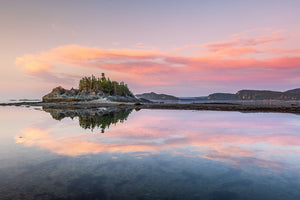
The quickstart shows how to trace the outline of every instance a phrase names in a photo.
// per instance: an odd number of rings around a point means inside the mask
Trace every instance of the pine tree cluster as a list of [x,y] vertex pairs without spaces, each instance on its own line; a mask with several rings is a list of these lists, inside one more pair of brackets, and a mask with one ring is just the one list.
[[112,95],[127,96],[133,97],[133,95],[131,91],[128,88],[127,84],[124,84],[124,82],[121,82],[119,83],[115,81],[112,81],[108,78],[106,78],[104,73],[102,73],[102,77],[100,78],[96,78],[95,76],[87,77],[82,78],[79,83],[79,92],[85,91],[86,92],[91,93],[89,92],[93,92],[97,93],[101,91],[106,94]]

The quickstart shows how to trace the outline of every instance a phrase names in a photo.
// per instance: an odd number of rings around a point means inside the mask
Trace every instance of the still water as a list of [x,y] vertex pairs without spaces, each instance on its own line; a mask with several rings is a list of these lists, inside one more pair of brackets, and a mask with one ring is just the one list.
[[123,199],[143,200],[150,199],[175,199],[246,200],[251,199],[260,200],[296,200],[300,198],[300,116],[295,114],[275,113],[253,113],[202,111],[144,110],[136,111],[127,110],[99,116],[95,110],[76,112],[36,108],[16,107],[0,107],[0,199],[102,199],[106,200]]

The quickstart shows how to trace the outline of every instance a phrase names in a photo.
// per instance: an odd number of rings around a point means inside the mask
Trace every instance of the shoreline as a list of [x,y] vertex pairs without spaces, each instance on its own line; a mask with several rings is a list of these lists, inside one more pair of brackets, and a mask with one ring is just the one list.
[[245,104],[223,103],[193,103],[189,104],[167,103],[161,103],[163,104],[155,103],[138,103],[116,102],[96,102],[89,101],[85,102],[57,102],[53,103],[43,102],[29,102],[7,103],[0,103],[0,106],[39,106],[48,108],[59,109],[88,109],[104,107],[113,107],[123,109],[134,109],[138,110],[143,109],[180,110],[195,110],[218,111],[228,111],[251,112],[261,112],[284,113],[291,113],[300,114],[300,105],[293,104],[289,105],[257,105]]

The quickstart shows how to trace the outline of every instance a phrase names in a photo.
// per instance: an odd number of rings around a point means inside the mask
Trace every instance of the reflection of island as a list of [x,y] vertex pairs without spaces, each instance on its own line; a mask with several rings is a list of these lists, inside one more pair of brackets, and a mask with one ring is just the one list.
[[108,129],[111,124],[115,124],[119,122],[123,123],[128,117],[132,110],[130,109],[124,109],[108,108],[86,109],[56,109],[43,107],[43,111],[49,112],[53,119],[60,120],[66,117],[69,117],[73,119],[74,117],[78,117],[79,119],[79,124],[82,128],[87,129],[101,128],[101,132],[104,133],[104,132],[107,127]]
[[102,116],[94,115],[96,116],[86,115],[79,115],[79,125],[85,129],[92,129],[92,131],[95,127],[99,128],[100,127],[101,128],[101,132],[104,133],[104,130],[110,126],[111,124],[115,124],[119,122],[123,123],[128,117],[132,110],[121,110],[118,112],[111,112],[106,114]]
[[[27,147],[38,147],[52,152],[57,154],[69,156],[78,156],[90,154],[111,153],[143,156],[168,152],[175,156],[193,157],[195,158],[199,157],[220,162],[227,163],[237,168],[244,169],[248,171],[254,171],[258,168],[270,169],[275,172],[279,172],[283,170],[287,167],[295,164],[298,160],[300,153],[300,137],[299,132],[300,124],[297,116],[287,114],[280,119],[277,114],[253,114],[247,115],[235,112],[230,113],[200,112],[193,112],[185,111],[183,114],[174,112],[152,112],[142,112],[136,113],[127,121],[125,126],[117,126],[109,130],[109,134],[85,134],[90,131],[82,131],[78,126],[74,126],[74,122],[66,121],[54,123],[50,126],[45,123],[40,123],[35,125],[31,125],[21,130],[14,138],[16,143],[21,144]],[[64,114],[68,113],[74,117],[77,116],[74,111],[64,110]],[[99,112],[95,109],[90,111],[90,115],[97,115],[94,113]],[[57,114],[62,112],[55,110],[51,110]],[[78,112],[85,112],[84,108],[80,111],[74,110]],[[49,121],[46,115],[44,120]],[[115,111],[114,118],[118,116]],[[122,113],[127,113],[124,109]]]

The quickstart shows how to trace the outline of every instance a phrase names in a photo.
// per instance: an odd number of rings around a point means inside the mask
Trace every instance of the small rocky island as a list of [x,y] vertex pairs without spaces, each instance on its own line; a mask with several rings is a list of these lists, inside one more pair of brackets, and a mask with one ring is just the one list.
[[43,102],[78,102],[85,101],[98,100],[101,102],[109,102],[113,101],[120,102],[134,102],[138,101],[138,100],[129,89],[127,85],[123,82],[112,81],[108,78],[106,78],[103,72],[101,78],[96,78],[95,76],[87,77],[82,78],[79,82],[79,88],[75,89],[73,88],[69,90],[65,89],[60,86],[53,89],[50,93],[42,97]]

